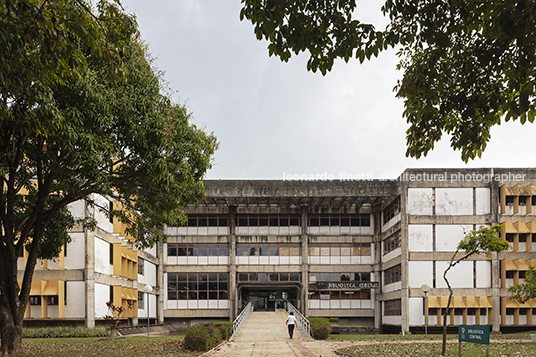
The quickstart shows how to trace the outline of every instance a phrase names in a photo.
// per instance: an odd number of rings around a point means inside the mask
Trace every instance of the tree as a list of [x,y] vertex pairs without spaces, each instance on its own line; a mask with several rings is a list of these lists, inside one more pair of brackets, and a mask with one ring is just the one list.
[[[173,103],[164,95],[157,70],[153,69],[145,48],[137,39],[135,21],[116,6],[103,1],[94,9],[79,0],[3,1],[0,6],[0,50],[5,60],[0,65],[0,203],[0,317],[1,351],[3,355],[18,353],[22,348],[22,319],[28,303],[32,278],[37,259],[48,259],[57,256],[65,242],[69,241],[68,229],[76,223],[67,207],[70,203],[80,200],[91,202],[94,193],[118,202],[108,214],[115,216],[128,225],[128,232],[140,248],[151,246],[163,237],[161,231],[164,225],[183,225],[186,219],[180,208],[196,202],[204,197],[202,178],[211,165],[211,157],[217,146],[216,138],[190,124],[190,116],[184,107]],[[28,256],[21,285],[17,282],[17,259],[27,249]],[[81,222],[90,225],[95,222]]]
[[515,300],[523,304],[529,300],[536,298],[536,267],[528,265],[529,267],[525,274],[524,283],[518,283],[513,285],[509,287],[508,291],[512,294],[511,299]]
[[302,1],[242,0],[244,4],[239,17],[250,20],[254,26],[257,39],[267,39],[269,55],[274,55],[287,62],[293,54],[309,51],[308,70],[321,71],[324,75],[331,70],[336,59],[344,59],[347,63],[353,56],[361,62],[390,47],[398,47],[401,60],[397,68],[403,71],[403,77],[396,86],[397,96],[404,99],[405,106],[404,115],[410,125],[407,131],[407,156],[418,158],[427,154],[445,133],[451,135],[451,148],[461,151],[463,161],[480,157],[490,138],[490,128],[502,121],[516,120],[533,122],[536,114],[536,88],[535,84],[536,49],[536,2],[515,0],[495,1],[423,0],[413,1],[387,0],[381,9],[391,22],[381,32],[371,24],[363,23],[353,17],[360,14],[356,0],[326,1],[306,0]]
[[453,290],[447,278],[447,274],[451,268],[452,268],[462,261],[467,259],[474,254],[485,254],[490,257],[489,253],[494,252],[500,252],[508,250],[510,247],[509,242],[501,240],[500,233],[503,227],[502,225],[496,225],[489,227],[481,226],[478,230],[472,231],[464,237],[464,239],[458,243],[457,248],[451,259],[447,268],[444,272],[443,277],[449,290],[449,296],[446,309],[443,315],[443,332],[442,355],[445,355],[446,351],[447,317],[449,314],[450,305],[453,294]]

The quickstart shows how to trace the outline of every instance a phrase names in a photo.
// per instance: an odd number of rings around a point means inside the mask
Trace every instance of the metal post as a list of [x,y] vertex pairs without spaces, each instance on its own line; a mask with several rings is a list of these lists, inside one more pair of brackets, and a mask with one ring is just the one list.
[[427,332],[428,318],[428,314],[427,299],[426,298],[427,292],[424,292],[425,306],[425,338],[427,338]]
[[148,341],[150,341],[150,308],[149,293],[153,291],[153,289],[151,285],[145,285],[145,287],[143,289],[144,292],[146,292],[147,299],[146,297],[147,303],[147,321]]

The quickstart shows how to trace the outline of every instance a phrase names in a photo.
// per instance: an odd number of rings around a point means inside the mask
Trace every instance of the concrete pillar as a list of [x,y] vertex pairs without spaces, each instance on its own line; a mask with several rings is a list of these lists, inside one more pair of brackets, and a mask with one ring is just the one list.
[[157,263],[156,267],[157,279],[157,286],[155,290],[155,294],[156,301],[157,321],[160,325],[164,323],[164,312],[165,308],[164,303],[165,299],[164,295],[166,291],[164,284],[164,242],[158,242],[156,247],[157,253]]
[[[497,253],[492,253],[491,270],[492,280],[491,285],[493,305],[492,315],[492,332],[499,333],[500,331],[501,315],[500,302],[501,280],[500,261]],[[498,224],[499,220],[499,207],[498,205],[500,193],[500,189],[498,181],[494,180],[490,180],[490,187],[491,195],[490,199],[491,205],[491,212],[489,224],[491,225]],[[490,171],[490,175],[494,175],[493,168]]]
[[[84,227],[85,251],[85,296],[86,300],[85,309],[85,326],[88,328],[95,328],[95,249],[94,234]],[[85,212],[84,213],[87,218],[91,216],[86,202]]]
[[401,242],[402,240],[401,249],[401,302],[401,329],[403,333],[409,333],[409,270],[408,266],[409,254],[408,227],[408,211],[407,207],[408,203],[408,185],[407,181],[402,181],[400,187],[400,198],[401,220]]
[[238,290],[236,276],[237,269],[236,264],[236,206],[229,206],[229,248],[229,288],[230,310],[230,315],[229,317],[230,321],[234,320],[239,310],[238,301],[239,303]]
[[302,312],[304,316],[308,316],[308,292],[309,294],[308,285],[309,281],[308,276],[309,269],[308,256],[308,236],[307,232],[308,222],[308,206],[301,206],[301,240],[302,262],[302,281],[303,287],[301,296],[302,304]]
[[[380,282],[381,282],[381,243],[382,245],[381,236],[381,216],[380,212],[372,212],[372,219],[374,226],[374,235],[373,239],[374,251],[374,259],[373,264],[374,280]],[[374,329],[380,330],[382,325],[381,302],[378,298],[379,290],[371,289],[371,298],[373,302],[374,306]],[[381,283],[380,286],[381,289]]]

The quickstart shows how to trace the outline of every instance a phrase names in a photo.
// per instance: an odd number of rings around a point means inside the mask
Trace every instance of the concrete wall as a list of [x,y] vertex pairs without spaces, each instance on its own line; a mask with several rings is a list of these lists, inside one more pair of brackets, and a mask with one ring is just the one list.
[[84,288],[85,284],[84,281],[67,281],[67,303],[65,306],[65,318],[85,318],[85,292]]
[[99,238],[95,238],[95,253],[94,257],[95,261],[95,271],[101,273],[109,275],[113,275],[113,266],[110,262],[110,243],[107,242]]

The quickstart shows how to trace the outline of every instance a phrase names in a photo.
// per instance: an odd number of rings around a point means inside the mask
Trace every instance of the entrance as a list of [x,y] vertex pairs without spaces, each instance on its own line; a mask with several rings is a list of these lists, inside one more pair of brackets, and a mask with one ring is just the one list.
[[275,311],[278,309],[286,310],[286,302],[289,301],[295,306],[297,306],[298,300],[298,289],[291,287],[280,288],[276,287],[271,288],[247,287],[245,286],[240,289],[242,293],[240,297],[243,305],[247,304],[248,301],[251,301],[254,309],[254,311]]

